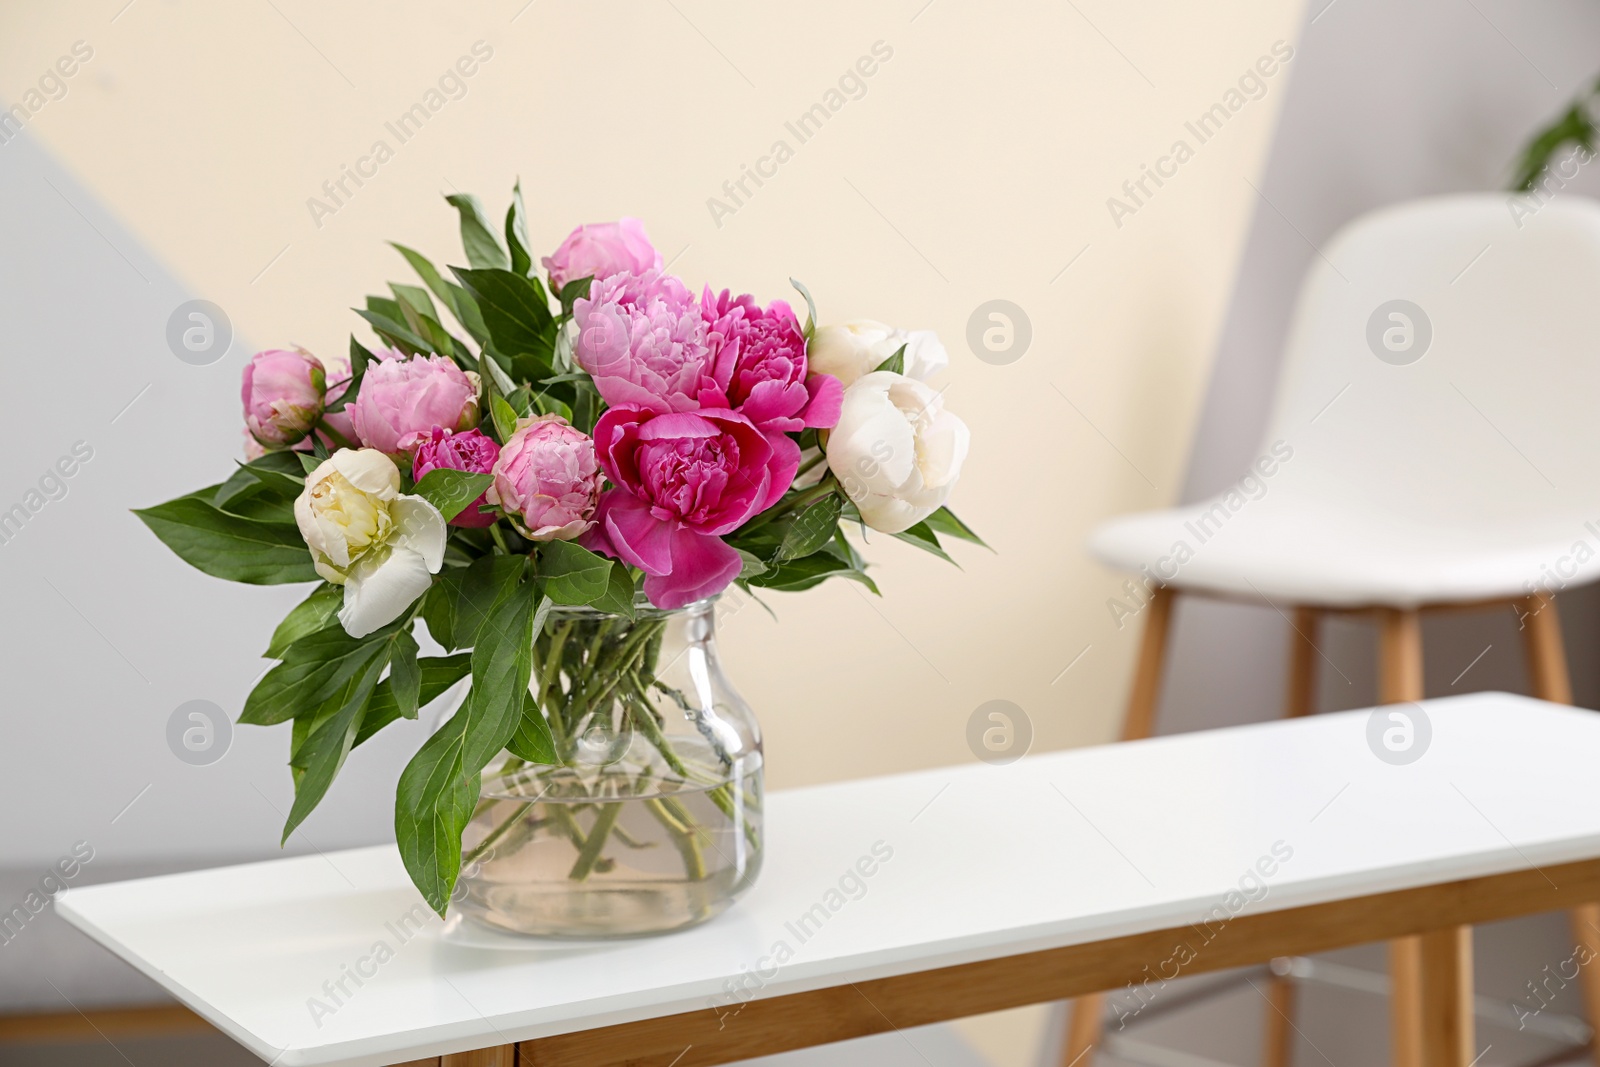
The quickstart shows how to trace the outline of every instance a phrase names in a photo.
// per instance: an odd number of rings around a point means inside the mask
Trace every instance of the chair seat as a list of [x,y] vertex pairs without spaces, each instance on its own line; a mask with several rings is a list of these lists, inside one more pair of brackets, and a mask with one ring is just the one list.
[[1282,603],[1329,607],[1387,606],[1399,608],[1524,596],[1536,590],[1550,592],[1600,579],[1600,520],[1590,526],[1577,519],[1543,517],[1534,521],[1514,514],[1419,518],[1344,508],[1302,498],[1267,497],[1230,508],[1223,496],[1191,506],[1123,515],[1096,528],[1088,547],[1100,561],[1122,570],[1147,573],[1172,588]]

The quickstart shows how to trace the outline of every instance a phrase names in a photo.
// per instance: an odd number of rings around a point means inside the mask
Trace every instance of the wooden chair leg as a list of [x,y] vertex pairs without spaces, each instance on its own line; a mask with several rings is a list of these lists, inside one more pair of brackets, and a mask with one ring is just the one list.
[[1516,604],[1520,616],[1532,692],[1535,697],[1557,703],[1572,704],[1572,692],[1555,600],[1530,595]]
[[1316,660],[1319,654],[1315,645],[1319,635],[1322,612],[1315,608],[1302,606],[1295,609],[1290,637],[1289,665],[1285,712],[1286,717],[1297,717],[1309,714],[1315,710]]
[[[1531,690],[1535,697],[1557,703],[1572,704],[1572,693],[1558,613],[1554,599],[1535,595],[1524,598],[1515,604],[1521,622]],[[1575,941],[1593,956],[1600,956],[1600,904],[1590,903],[1569,910],[1569,922]],[[1580,986],[1583,992],[1586,1017],[1592,1027],[1600,1027],[1600,976],[1592,967],[1583,970]]]
[[[1391,942],[1390,953],[1392,1062],[1397,1067],[1422,1067],[1422,1013],[1424,1009],[1422,987],[1422,940],[1412,936]],[[1424,695],[1421,622],[1417,610],[1379,609],[1379,703],[1391,703],[1421,700]]]
[[[1169,587],[1157,587],[1145,611],[1145,624],[1121,735],[1122,741],[1149,737],[1153,731],[1175,594]],[[1093,994],[1076,998],[1073,1003],[1062,1061],[1063,1067],[1091,1067],[1093,1049],[1100,1040],[1103,1028],[1104,994]]]
[[[1284,717],[1302,717],[1315,711],[1317,642],[1323,613],[1314,607],[1300,606],[1295,609],[1289,639],[1289,656]],[[1292,1061],[1294,1033],[1293,1020],[1296,997],[1295,980],[1286,968],[1275,962],[1266,995],[1265,1029],[1262,1058],[1263,1067],[1287,1067]]]
[[1419,937],[1423,1018],[1422,1067],[1469,1067],[1476,1060],[1473,1003],[1473,979],[1471,927],[1459,926],[1424,934]]
[[1146,620],[1121,734],[1123,741],[1150,737],[1153,731],[1155,711],[1158,702],[1170,621],[1176,593],[1168,587],[1157,587],[1146,609]]

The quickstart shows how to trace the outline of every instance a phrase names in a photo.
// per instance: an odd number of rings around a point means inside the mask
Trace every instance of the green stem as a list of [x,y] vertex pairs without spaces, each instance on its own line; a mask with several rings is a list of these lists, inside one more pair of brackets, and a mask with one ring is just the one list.
[[692,831],[677,820],[662,799],[653,798],[645,802],[648,810],[667,830],[684,863],[686,873],[691,880],[701,880],[706,875],[703,855]]
[[599,805],[599,812],[568,876],[570,880],[581,881],[586,879],[592,871],[604,845],[621,812],[622,806],[621,801]]

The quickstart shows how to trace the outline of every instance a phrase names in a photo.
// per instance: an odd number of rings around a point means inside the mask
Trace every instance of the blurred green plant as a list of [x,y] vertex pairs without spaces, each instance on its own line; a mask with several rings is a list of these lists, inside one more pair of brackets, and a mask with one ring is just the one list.
[[1586,157],[1594,155],[1597,130],[1590,104],[1600,98],[1600,78],[1574,99],[1562,114],[1535,134],[1524,149],[1511,187],[1513,191],[1532,191],[1553,159],[1568,145],[1578,145]]

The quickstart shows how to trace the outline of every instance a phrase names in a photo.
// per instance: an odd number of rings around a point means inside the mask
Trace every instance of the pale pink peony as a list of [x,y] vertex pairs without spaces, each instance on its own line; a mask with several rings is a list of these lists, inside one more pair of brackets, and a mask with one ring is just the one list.
[[662,269],[662,258],[649,240],[642,223],[637,218],[625,217],[616,222],[582,225],[569,234],[552,255],[541,260],[553,288],[558,291],[571,280],[593,277],[597,282],[620,273],[642,274]]
[[326,382],[324,366],[316,357],[301,349],[263,350],[253,356],[243,371],[241,393],[247,431],[266,449],[283,449],[304,439],[322,415]]
[[797,456],[774,449],[763,432],[742,415],[725,409],[659,414],[640,409],[612,408],[601,416],[594,433],[601,468],[615,485],[601,496],[596,526],[584,543],[596,551],[620,558],[646,572],[644,591],[655,606],[670,610],[720,592],[740,573],[742,557],[721,538],[776,502],[794,480]]
[[640,276],[626,274],[596,281],[587,297],[574,303],[574,318],[578,328],[574,358],[591,375],[602,398],[612,407],[636,407],[659,413],[694,410],[702,406],[727,406],[722,390],[713,377],[707,324],[697,301],[678,278],[650,272]]
[[486,493],[489,502],[501,508],[524,535],[535,541],[572,540],[590,529],[602,481],[593,440],[558,416],[548,415],[533,419],[523,419],[502,448],[493,467],[494,480]]
[[[457,433],[437,426],[425,434],[413,433],[400,440],[400,447],[413,453],[413,479],[419,481],[432,470],[441,468],[484,474],[492,473],[501,450],[497,442],[476,429]],[[448,521],[456,527],[480,528],[492,525],[496,520],[496,515],[480,513],[479,507],[487,502],[487,490]]]
[[476,373],[464,372],[450,359],[439,355],[409,357],[394,348],[376,352],[377,359],[367,366],[355,401],[347,406],[353,430],[363,446],[394,456],[405,452],[399,441],[411,434],[426,434],[436,426],[454,431],[472,429],[479,420],[479,382]]

